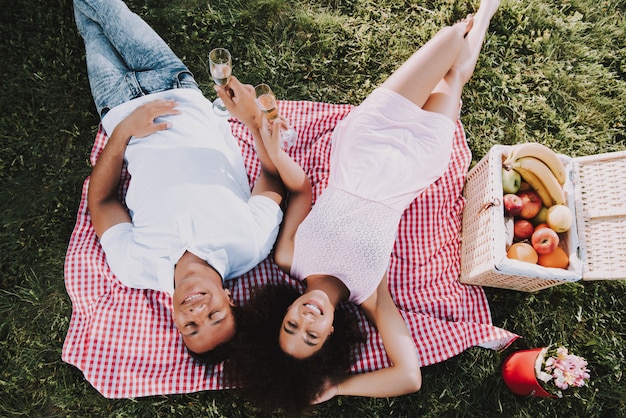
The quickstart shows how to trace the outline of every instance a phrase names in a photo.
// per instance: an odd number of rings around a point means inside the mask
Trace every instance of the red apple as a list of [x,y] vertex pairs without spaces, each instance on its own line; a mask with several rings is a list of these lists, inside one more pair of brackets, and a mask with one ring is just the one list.
[[531,190],[518,192],[518,196],[522,199],[522,208],[519,216],[525,219],[531,219],[535,217],[539,212],[543,206],[542,201],[540,197],[535,191]]
[[544,222],[539,224],[534,227],[534,231],[545,228],[549,228],[548,224]]
[[522,199],[518,195],[509,193],[504,195],[503,197],[505,216],[515,217],[519,215],[522,209]]
[[537,215],[533,218],[532,217],[531,221],[535,226],[539,224],[547,222],[546,221],[546,217],[548,212],[548,208],[544,206],[543,205]]
[[517,219],[514,224],[514,237],[520,241],[522,241],[530,238],[534,232],[534,228],[531,222],[525,219]]
[[559,237],[557,233],[550,228],[541,228],[533,233],[531,237],[531,244],[538,254],[549,254],[555,250],[559,243]]

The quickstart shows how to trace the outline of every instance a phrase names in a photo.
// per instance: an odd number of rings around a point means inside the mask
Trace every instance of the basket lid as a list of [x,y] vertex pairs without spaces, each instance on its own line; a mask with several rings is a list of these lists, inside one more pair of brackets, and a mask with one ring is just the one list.
[[601,280],[626,279],[626,198],[625,194],[626,182],[626,151],[616,152],[573,158],[572,180],[574,184],[576,217],[579,240],[579,256],[583,263],[583,280]]

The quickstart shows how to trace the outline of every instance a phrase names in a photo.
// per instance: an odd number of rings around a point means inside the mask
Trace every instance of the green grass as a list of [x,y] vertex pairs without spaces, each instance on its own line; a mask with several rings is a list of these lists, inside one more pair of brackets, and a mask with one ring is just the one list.
[[[24,1],[10,3],[2,0],[0,34],[0,384],[0,416],[103,416],[107,417],[174,416],[244,417],[257,415],[253,407],[226,391],[107,401],[86,382],[79,371],[59,359],[72,308],[63,283],[64,256],[78,206],[83,179],[89,174],[88,157],[98,121],[91,99],[84,64],[84,47],[75,29],[70,0]],[[148,21],[186,62],[208,96],[214,97],[205,56],[213,46],[226,46],[233,52],[236,75],[245,82],[267,81],[281,98],[357,103],[442,25],[453,22],[474,9],[474,1],[328,0],[240,0],[200,2],[195,0],[135,0],[128,4]],[[463,119],[476,162],[494,145],[536,140],[572,157],[626,149],[626,4],[621,0],[505,1],[494,21],[474,78],[465,89]],[[487,288],[495,324],[524,336],[514,349],[562,342],[589,361],[592,374],[590,385],[561,400],[516,397],[505,388],[498,370],[506,354],[475,347],[443,363],[424,368],[424,389],[413,395],[389,399],[337,398],[318,408],[316,416],[375,417],[498,417],[620,417],[626,405],[625,359],[626,285],[625,281],[566,284],[532,294]]]

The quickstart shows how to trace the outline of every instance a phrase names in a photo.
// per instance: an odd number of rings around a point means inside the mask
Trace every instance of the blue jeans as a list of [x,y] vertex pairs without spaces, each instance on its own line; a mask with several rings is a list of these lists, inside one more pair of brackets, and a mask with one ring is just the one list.
[[121,0],[74,0],[74,11],[77,27],[84,41],[86,52],[86,60],[90,86],[98,114],[102,117],[112,108],[139,96],[175,88],[192,88],[199,89],[190,71],[151,27],[137,15],[129,10]]

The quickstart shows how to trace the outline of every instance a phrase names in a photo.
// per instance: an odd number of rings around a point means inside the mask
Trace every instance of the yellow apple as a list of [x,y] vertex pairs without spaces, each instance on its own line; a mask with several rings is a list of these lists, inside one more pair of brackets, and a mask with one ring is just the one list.
[[546,222],[550,228],[554,230],[558,233],[566,232],[570,229],[573,223],[573,214],[569,207],[565,205],[554,205],[548,209],[546,216]]

